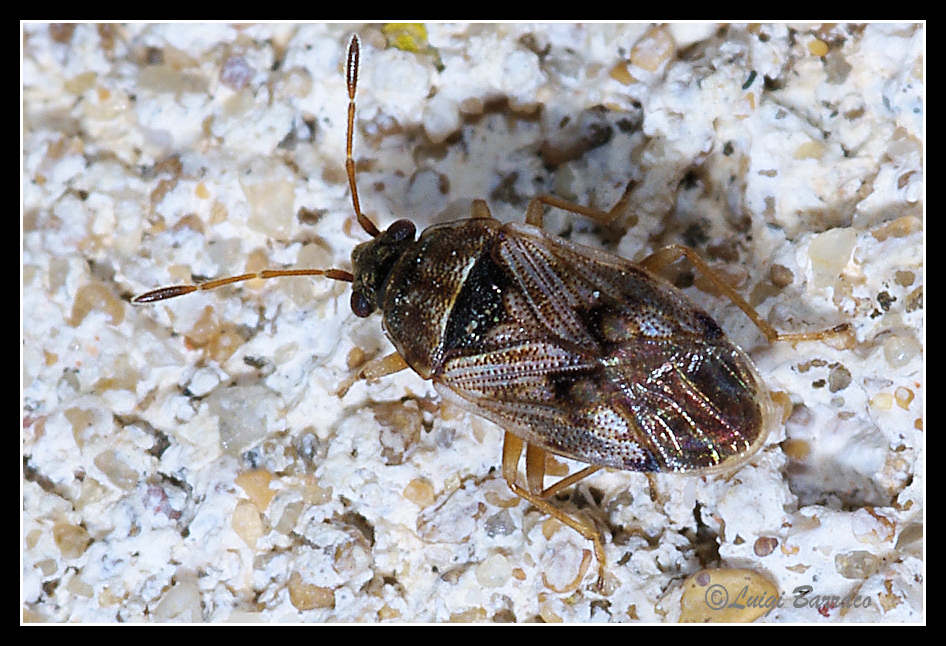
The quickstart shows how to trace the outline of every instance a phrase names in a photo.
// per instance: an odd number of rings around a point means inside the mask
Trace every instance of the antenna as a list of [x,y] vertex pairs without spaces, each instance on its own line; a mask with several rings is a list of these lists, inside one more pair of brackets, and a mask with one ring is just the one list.
[[[254,279],[267,279],[290,276],[324,276],[337,281],[354,282],[354,275],[348,271],[337,269],[290,269],[286,270],[267,270],[216,279],[197,284],[166,286],[138,295],[130,301],[135,304],[149,303],[168,299],[199,291],[209,290],[226,285]],[[349,99],[347,119],[346,152],[346,171],[349,183],[353,206],[358,222],[365,232],[375,238],[381,233],[371,220],[361,212],[355,177],[355,163],[352,155],[356,89],[359,63],[360,42],[356,33],[350,40],[347,54],[346,77]]]
[[352,200],[353,208],[359,223],[366,233],[375,238],[381,233],[374,223],[361,212],[355,176],[355,163],[352,155],[355,108],[355,99],[357,84],[360,49],[360,41],[356,33],[350,40],[348,51],[346,70],[346,78],[349,98],[346,143],[346,169]]

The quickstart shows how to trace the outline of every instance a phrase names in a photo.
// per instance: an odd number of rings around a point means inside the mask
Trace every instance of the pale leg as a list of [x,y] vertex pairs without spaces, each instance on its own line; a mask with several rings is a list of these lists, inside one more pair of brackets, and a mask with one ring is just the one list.
[[656,273],[662,268],[675,262],[685,256],[695,268],[699,271],[721,292],[746,314],[765,336],[770,343],[781,341],[795,342],[799,341],[820,340],[831,337],[851,334],[850,324],[843,323],[827,330],[798,333],[779,333],[767,322],[723,279],[691,248],[681,245],[669,245],[651,254],[639,263],[643,268]]
[[546,451],[528,444],[526,450],[526,478],[528,487],[522,487],[518,481],[518,464],[524,443],[521,439],[507,432],[504,439],[502,472],[507,483],[512,491],[542,511],[568,526],[593,543],[596,558],[598,562],[598,588],[603,589],[605,569],[605,556],[601,534],[588,520],[570,515],[552,505],[546,498],[565,487],[597,471],[600,467],[594,466],[588,467],[567,477],[548,488],[543,488]]
[[354,383],[360,379],[364,379],[368,381],[373,381],[408,368],[410,367],[396,351],[386,356],[369,361],[360,369],[354,373],[340,385],[336,393],[339,397],[343,397]]

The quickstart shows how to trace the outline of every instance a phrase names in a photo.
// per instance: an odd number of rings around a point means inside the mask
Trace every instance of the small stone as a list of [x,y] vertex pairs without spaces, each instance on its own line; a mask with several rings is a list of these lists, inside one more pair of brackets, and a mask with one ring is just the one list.
[[794,279],[794,274],[790,269],[780,264],[774,264],[770,267],[769,274],[769,280],[775,287],[783,288],[791,284]]
[[886,411],[891,409],[893,405],[893,398],[891,394],[886,392],[879,392],[872,397],[870,401],[870,405],[878,410]]
[[506,583],[511,575],[511,567],[507,558],[500,553],[494,553],[477,566],[475,572],[477,581],[484,587],[500,587]]
[[254,71],[242,56],[231,56],[226,60],[221,69],[220,76],[221,83],[234,90],[242,89],[249,81],[253,77]]
[[433,486],[425,479],[421,478],[415,478],[408,483],[403,492],[404,497],[412,502],[422,508],[429,506],[434,502],[435,498]]
[[907,410],[914,397],[913,391],[905,387],[898,387],[894,393],[894,397],[898,406],[905,410]]
[[216,371],[210,368],[205,367],[197,370],[187,385],[188,392],[195,397],[202,397],[209,393],[219,384],[220,380]]
[[854,229],[838,227],[824,232],[815,236],[810,243],[808,252],[811,262],[815,284],[819,287],[824,287],[833,284],[849,261],[857,240],[857,234]]
[[304,582],[301,575],[297,572],[293,572],[290,576],[288,588],[291,603],[296,608],[301,611],[322,608],[334,609],[335,605],[335,594],[332,588],[313,585]]
[[231,527],[250,548],[255,550],[256,544],[258,540],[263,534],[263,525],[261,516],[256,506],[249,501],[243,500],[236,505],[231,518]]
[[852,376],[849,370],[841,364],[835,364],[831,366],[831,370],[829,374],[828,383],[830,392],[834,393],[844,389],[851,383]]
[[109,324],[114,325],[120,324],[124,318],[124,307],[122,302],[114,296],[110,290],[103,284],[97,281],[93,281],[84,285],[77,290],[73,303],[69,324],[73,327],[77,327],[92,310],[101,310],[109,315]]
[[757,556],[763,557],[772,553],[778,544],[778,539],[771,537],[759,537],[754,544],[754,551]]
[[236,479],[236,484],[241,487],[258,510],[262,512],[267,509],[276,492],[269,487],[273,477],[271,473],[263,469],[258,469],[241,473]]
[[667,60],[675,54],[675,45],[673,39],[665,28],[661,26],[655,26],[648,30],[640,40],[633,46],[630,57],[631,63],[636,66],[649,72],[654,72]]
[[829,47],[827,43],[819,39],[814,39],[808,43],[808,51],[814,56],[822,57],[828,53]]
[[110,482],[116,486],[126,491],[131,491],[137,485],[139,474],[121,459],[116,451],[110,449],[100,452],[93,460],[93,463],[107,476]]
[[883,348],[885,358],[887,362],[891,367],[896,368],[902,367],[908,363],[916,356],[922,352],[922,346],[914,337],[906,334],[893,334],[884,341]]
[[487,518],[484,524],[485,530],[488,536],[493,537],[497,535],[507,536],[511,534],[516,530],[516,526],[508,510],[505,509]]
[[53,528],[53,534],[54,540],[63,557],[67,559],[72,559],[80,557],[86,550],[91,541],[88,532],[80,526],[67,523],[56,523]]
[[201,620],[200,593],[195,580],[188,578],[171,587],[154,610],[154,617],[160,621],[170,621],[193,622]]
[[683,623],[748,623],[754,621],[776,607],[779,600],[777,588],[770,580],[754,571],[745,569],[712,569],[699,572],[689,577],[684,583],[684,591],[681,600],[681,613],[679,621]]
[[806,459],[810,453],[811,447],[807,440],[799,439],[787,439],[781,443],[781,447],[784,453],[791,459],[797,461],[802,461]]
[[838,573],[845,578],[850,579],[866,579],[872,575],[879,569],[881,562],[879,558],[870,552],[861,550],[844,553],[840,553],[835,556],[835,568]]

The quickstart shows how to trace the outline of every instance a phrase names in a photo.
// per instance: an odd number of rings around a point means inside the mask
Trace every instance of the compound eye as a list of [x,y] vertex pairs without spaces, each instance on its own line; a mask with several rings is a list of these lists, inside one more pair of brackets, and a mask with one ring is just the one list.
[[353,291],[351,297],[350,305],[353,312],[356,316],[363,318],[368,317],[375,309],[370,299],[365,296],[361,291]]
[[386,232],[394,242],[399,242],[406,239],[413,239],[416,231],[414,223],[409,220],[403,219],[396,221],[389,226]]

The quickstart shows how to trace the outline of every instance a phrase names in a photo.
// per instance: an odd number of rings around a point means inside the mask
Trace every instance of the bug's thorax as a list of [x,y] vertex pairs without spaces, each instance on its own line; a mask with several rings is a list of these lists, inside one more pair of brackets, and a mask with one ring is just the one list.
[[416,241],[402,250],[379,283],[375,294],[377,307],[382,311],[384,330],[403,359],[423,378],[431,378],[439,369],[451,332],[459,320],[467,320],[468,314],[463,307],[457,308],[465,293],[476,285],[470,279],[471,270],[487,256],[490,245],[500,233],[501,225],[494,219],[466,219],[432,226],[426,229]]

